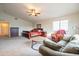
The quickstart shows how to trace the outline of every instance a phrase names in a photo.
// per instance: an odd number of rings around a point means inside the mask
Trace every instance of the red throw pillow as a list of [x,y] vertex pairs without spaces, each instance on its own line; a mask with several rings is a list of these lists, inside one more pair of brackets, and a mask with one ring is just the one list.
[[62,34],[57,33],[59,34],[53,34],[51,35],[53,40],[56,42],[58,42],[65,36]]

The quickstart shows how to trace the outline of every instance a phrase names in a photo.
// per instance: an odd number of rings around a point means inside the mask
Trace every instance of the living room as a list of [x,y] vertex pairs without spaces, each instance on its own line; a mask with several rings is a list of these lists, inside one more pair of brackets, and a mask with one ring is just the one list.
[[[79,32],[79,28],[78,24],[79,20],[79,8],[78,3],[35,3],[37,4],[33,3],[23,3],[25,4],[21,3],[4,3],[0,4],[0,40],[1,38],[0,43],[0,56],[37,56],[50,55],[48,56],[52,55],[52,56],[56,55],[60,56],[58,55],[78,55],[78,50],[79,52],[78,48],[79,48],[78,46],[74,46],[77,47],[73,52],[69,52],[70,50],[69,51],[65,51],[66,53],[56,51],[52,52],[52,49],[59,49],[60,46],[57,43],[61,41],[61,40],[65,38],[63,37],[68,37],[65,39],[72,37],[70,36],[76,37],[78,37],[74,39],[78,39],[79,35],[78,36]],[[61,31],[64,31],[64,34],[61,35],[59,32]],[[62,42],[61,45],[66,44]],[[55,43],[55,46],[51,46],[51,44],[54,45]],[[46,47],[42,45],[46,44]],[[69,42],[71,40],[70,38]],[[48,49],[49,47],[51,49]],[[49,40],[47,41],[44,40]],[[50,47],[55,47],[53,48]],[[52,44],[51,42],[52,40]],[[46,48],[47,46],[48,48]],[[72,48],[71,50],[73,50]],[[59,34],[56,34],[57,33]]]

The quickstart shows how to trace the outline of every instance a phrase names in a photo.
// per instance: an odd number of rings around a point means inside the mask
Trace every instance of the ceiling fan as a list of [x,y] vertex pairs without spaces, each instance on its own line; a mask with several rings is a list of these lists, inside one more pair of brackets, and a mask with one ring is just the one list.
[[30,10],[26,13],[29,13],[29,16],[37,16],[41,13],[35,11],[37,10],[35,9],[28,9]]

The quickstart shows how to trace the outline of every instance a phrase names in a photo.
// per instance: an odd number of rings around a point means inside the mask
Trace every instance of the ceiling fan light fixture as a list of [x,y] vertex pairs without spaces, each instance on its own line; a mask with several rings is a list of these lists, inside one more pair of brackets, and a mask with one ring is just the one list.
[[38,9],[29,9],[28,12],[28,14],[31,14],[28,16],[37,16],[41,13],[36,10]]

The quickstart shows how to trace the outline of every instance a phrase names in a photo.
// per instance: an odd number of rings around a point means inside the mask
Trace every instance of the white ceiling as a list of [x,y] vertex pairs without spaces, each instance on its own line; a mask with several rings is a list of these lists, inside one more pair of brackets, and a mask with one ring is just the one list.
[[[27,20],[34,21],[43,20],[44,18],[44,20],[51,17],[54,18],[52,17],[57,17],[70,14],[75,12],[79,11],[79,4],[77,3],[41,3],[33,4],[29,4],[25,3],[27,4],[15,3],[5,3],[7,4],[3,3],[5,4],[0,4],[1,7],[0,8],[1,9],[5,12],[16,17],[17,17]],[[27,9],[27,6],[30,5],[31,5],[37,8],[40,8],[41,12],[40,10],[41,14],[38,16],[28,16],[27,11],[26,13]]]

